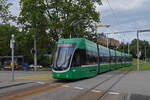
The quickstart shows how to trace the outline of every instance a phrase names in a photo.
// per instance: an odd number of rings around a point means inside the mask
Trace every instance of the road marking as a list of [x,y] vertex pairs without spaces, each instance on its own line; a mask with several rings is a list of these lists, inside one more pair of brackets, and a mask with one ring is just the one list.
[[78,87],[73,87],[76,89],[78,89],[81,90],[85,88]]
[[103,91],[96,90],[92,90],[92,92],[94,92],[99,93]]
[[46,83],[44,82],[36,82],[43,85]]
[[67,85],[66,85],[62,85],[62,87],[71,87]]
[[39,74],[41,75],[37,75],[27,76],[19,77],[15,77],[15,79],[19,79],[30,80],[53,80],[52,75],[50,74]]
[[118,95],[121,93],[115,92],[109,92],[109,94]]

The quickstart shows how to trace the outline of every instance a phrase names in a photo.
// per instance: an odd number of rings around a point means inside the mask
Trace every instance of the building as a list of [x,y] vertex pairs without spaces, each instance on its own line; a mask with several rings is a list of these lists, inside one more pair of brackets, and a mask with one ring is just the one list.
[[[113,38],[108,38],[108,41],[109,45],[118,47],[119,45],[120,47],[120,42],[117,40]],[[107,38],[106,37],[102,37],[98,39],[98,42],[103,45],[106,46],[107,46]]]

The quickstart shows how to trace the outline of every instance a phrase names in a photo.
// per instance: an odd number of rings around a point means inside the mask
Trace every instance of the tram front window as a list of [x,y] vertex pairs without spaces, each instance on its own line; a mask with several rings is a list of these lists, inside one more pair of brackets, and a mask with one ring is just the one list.
[[64,70],[68,68],[70,63],[71,58],[74,50],[74,46],[76,45],[73,44],[58,44],[57,46],[55,55],[53,61],[53,66],[52,66],[54,70]]

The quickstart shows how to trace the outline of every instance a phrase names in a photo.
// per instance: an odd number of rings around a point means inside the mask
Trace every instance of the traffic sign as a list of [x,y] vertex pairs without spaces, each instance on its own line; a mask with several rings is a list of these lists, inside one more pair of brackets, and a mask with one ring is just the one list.
[[44,56],[50,56],[50,54],[44,54]]
[[12,61],[11,63],[11,68],[13,68],[13,64],[14,65]]

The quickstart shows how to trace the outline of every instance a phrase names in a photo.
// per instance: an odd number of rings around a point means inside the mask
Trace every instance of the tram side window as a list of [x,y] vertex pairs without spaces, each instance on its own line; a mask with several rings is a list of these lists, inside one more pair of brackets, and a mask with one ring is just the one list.
[[125,57],[125,62],[127,62],[127,57]]
[[117,60],[117,62],[120,63],[120,57],[118,55]]
[[116,56],[116,63],[118,63],[118,56]]
[[130,58],[128,56],[128,62],[130,62]]
[[103,56],[100,56],[100,63],[103,64]]
[[110,60],[109,56],[103,56],[103,63],[105,64],[110,62]]
[[111,59],[112,64],[114,60],[112,55],[110,58],[111,58]]
[[129,58],[129,61],[132,62],[132,58]]
[[116,61],[116,57],[114,55],[112,58],[112,62],[115,63]]
[[126,60],[126,58],[125,57],[122,58],[123,60],[124,63]]
[[85,58],[86,62],[85,60],[85,65],[92,65],[97,64],[98,60],[97,53],[95,52],[86,50],[86,60]]
[[71,66],[73,67],[77,67],[82,65],[81,64],[85,61],[83,61],[84,57],[84,51],[80,49],[77,49],[74,54],[73,57]]
[[126,61],[129,62],[129,58],[128,57]]
[[123,62],[122,61],[122,57],[119,57],[119,63]]

